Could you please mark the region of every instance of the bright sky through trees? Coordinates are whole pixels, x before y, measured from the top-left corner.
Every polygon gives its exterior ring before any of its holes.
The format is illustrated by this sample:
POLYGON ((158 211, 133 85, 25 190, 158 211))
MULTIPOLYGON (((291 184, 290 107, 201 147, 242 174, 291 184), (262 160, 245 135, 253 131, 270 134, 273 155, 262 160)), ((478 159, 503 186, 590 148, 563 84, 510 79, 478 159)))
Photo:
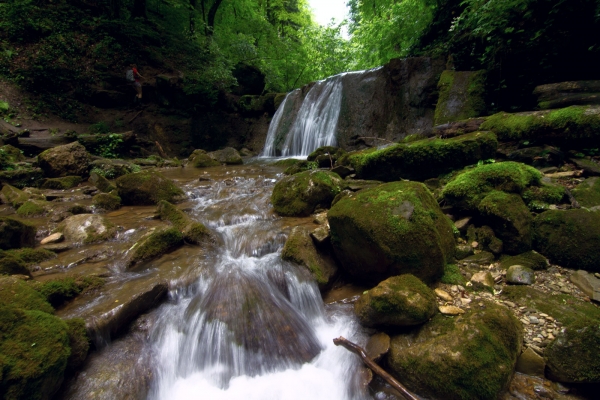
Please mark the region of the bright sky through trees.
POLYGON ((313 11, 316 22, 326 27, 332 18, 335 18, 336 23, 338 24, 348 16, 348 9, 346 5, 347 0, 309 0, 309 4, 313 11))

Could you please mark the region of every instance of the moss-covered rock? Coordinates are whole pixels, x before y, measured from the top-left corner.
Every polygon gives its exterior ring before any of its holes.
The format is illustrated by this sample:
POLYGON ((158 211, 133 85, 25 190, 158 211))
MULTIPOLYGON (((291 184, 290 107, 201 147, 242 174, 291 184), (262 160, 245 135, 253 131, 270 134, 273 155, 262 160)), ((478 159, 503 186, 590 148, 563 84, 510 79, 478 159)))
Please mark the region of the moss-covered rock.
POLYGON ((7 184, 5 184, 2 188, 1 192, 6 201, 15 208, 18 208, 30 198, 30 195, 23 191, 17 188, 7 184))
POLYGON ((87 244, 107 240, 113 238, 116 233, 116 227, 109 221, 101 215, 91 214, 79 214, 68 217, 57 226, 56 231, 64 234, 66 240, 77 243, 83 243, 87 244))
POLYGON ((478 210, 480 214, 491 227, 496 235, 503 243, 503 251, 508 254, 517 254, 522 253, 531 249, 532 239, 532 232, 531 225, 533 219, 529 210, 519 195, 497 191, 492 191, 479 203, 478 210))
POLYGON ((445 264, 452 259, 455 247, 455 242, 452 222, 443 214, 434 198, 425 186, 417 182, 403 181, 384 184, 372 189, 365 189, 341 199, 333 206, 328 215, 331 232, 331 241, 336 256, 346 271, 356 279, 368 283, 377 283, 391 276, 408 273, 428 282, 441 278, 445 264))
POLYGON ((469 210, 475 210, 483 198, 490 192, 494 190, 520 194, 530 186, 539 185, 541 180, 542 174, 534 168, 524 164, 509 161, 504 162, 481 165, 471 169, 468 169, 458 175, 448 183, 442 192, 444 199, 450 204, 469 210))
POLYGON ((600 132, 600 106, 573 106, 562 109, 511 114, 503 112, 489 116, 479 129, 490 130, 496 133, 500 141, 525 140, 539 140, 545 143, 552 143, 566 146, 570 148, 576 148, 581 146, 596 145, 600 132))
POLYGON ((26 159, 21 150, 11 145, 5 145, 0 147, 0 156, 5 160, 4 163, 14 163, 22 161, 26 159))
POLYGON ((88 336, 85 322, 82 318, 67 319, 65 322, 67 326, 69 340, 70 354, 67 363, 67 370, 73 371, 82 366, 88 354, 90 347, 90 339, 88 336))
POLYGON ((33 247, 35 240, 35 235, 36 231, 34 227, 14 219, 5 217, 4 218, 0 217, 0 249, 9 249, 25 247, 33 247))
POLYGON ((89 182, 93 184, 97 189, 104 193, 109 193, 116 189, 116 188, 108 179, 101 175, 96 172, 92 172, 90 175, 89 182))
POLYGON ((0 182, 11 185, 18 188, 31 187, 35 187, 39 186, 44 179, 43 171, 39 168, 26 168, 28 167, 12 170, 8 170, 0 171, 0 182))
POLYGON ((522 197, 530 210, 536 212, 540 212, 549 209, 550 204, 560 204, 565 198, 566 192, 564 187, 559 185, 543 184, 540 186, 532 186, 528 188, 522 193, 522 197))
POLYGON ((466 279, 462 274, 460 269, 458 265, 454 264, 447 264, 444 268, 444 272, 440 280, 440 282, 447 284, 454 285, 463 285, 466 283, 466 279))
POLYGON ((283 173, 286 175, 293 175, 301 172, 314 170, 318 169, 318 163, 315 161, 298 160, 285 169, 283 173))
POLYGON ((27 310, 38 310, 47 313, 52 313, 55 311, 47 301, 45 297, 37 291, 26 281, 12 277, 8 277, 0 276, 0 304, 3 306, 9 306, 15 308, 27 310))
POLYGON ((218 161, 212 158, 208 155, 206 151, 198 149, 192 152, 188 159, 190 163, 190 165, 196 168, 201 168, 217 166, 222 165, 218 161))
POLYGON ((441 75, 438 83, 439 95, 435 111, 434 124, 438 125, 480 116, 485 114, 486 107, 484 99, 485 91, 485 71, 463 71, 445 70, 441 75))
POLYGON ((46 213, 49 206, 48 202, 40 200, 28 200, 22 204, 17 210, 17 214, 21 217, 27 218, 30 217, 40 216, 46 213))
POLYGON ((121 206, 121 197, 117 196, 110 193, 99 193, 92 198, 92 202, 95 207, 110 211, 119 209, 121 206))
POLYGON ((26 266, 26 263, 19 258, 15 256, 4 251, 0 250, 0 275, 25 275, 29 277, 30 273, 26 266))
POLYGON ((104 285, 104 279, 94 276, 80 276, 76 277, 70 277, 46 281, 36 286, 36 290, 54 307, 58 307, 85 291, 96 289, 104 285))
POLYGON ((337 267, 332 259, 328 256, 319 252, 315 246, 308 229, 304 227, 295 227, 290 234, 282 251, 282 259, 296 263, 307 268, 315 279, 321 290, 325 290, 329 286, 337 272, 337 267))
POLYGON ((600 205, 600 179, 597 177, 592 177, 587 179, 583 182, 576 186, 571 192, 574 198, 578 201, 581 206, 586 207, 592 207, 600 205))
POLYGON ((515 265, 519 265, 530 268, 533 270, 543 270, 547 269, 549 265, 548 261, 545 257, 538 253, 534 251, 530 251, 514 256, 505 256, 500 259, 500 267, 503 269, 507 269, 511 266, 515 265))
POLYGON ((182 232, 184 240, 188 243, 193 244, 199 244, 204 242, 213 240, 212 234, 210 232, 202 223, 191 220, 185 213, 169 202, 163 200, 158 203, 157 213, 161 219, 171 222, 176 229, 182 232))
POLYGON ((7 250, 6 253, 10 254, 20 259, 28 265, 39 263, 56 257, 56 254, 53 252, 45 249, 39 248, 34 249, 32 248, 23 248, 19 249, 7 250))
POLYGON ((388 363, 392 372, 396 376, 412 391, 424 397, 446 399, 497 399, 508 384, 521 349, 522 339, 522 326, 511 311, 506 308, 483 300, 483 306, 473 307, 461 316, 451 318, 438 314, 432 320, 421 327, 416 334, 393 336, 391 343, 391 349, 388 355, 388 363))
POLYGON ((407 144, 396 144, 380 150, 372 149, 349 153, 339 159, 337 165, 349 165, 356 170, 357 177, 363 179, 372 179, 386 181, 393 181, 403 179, 423 180, 436 177, 443 173, 469 165, 477 163, 479 160, 493 158, 496 152, 497 142, 495 134, 488 132, 475 132, 448 139, 435 139, 418 141, 407 144))
POLYGON ((354 310, 361 324, 368 327, 381 326, 410 326, 422 324, 430 319, 437 312, 437 304, 434 292, 420 280, 411 274, 406 274, 389 278, 381 282, 374 288, 364 293, 354 305, 354 310))
POLYGON ((60 178, 50 178, 45 180, 41 187, 42 189, 65 190, 70 189, 77 186, 84 180, 79 176, 68 176, 60 178))
POLYGON ((183 235, 175 228, 169 228, 165 229, 160 229, 146 236, 139 241, 130 249, 131 251, 130 255, 127 261, 127 267, 132 267, 143 262, 149 261, 177 248, 183 244, 183 235))
POLYGON ((307 162, 316 162, 319 167, 325 168, 329 168, 335 165, 336 161, 347 152, 341 148, 332 146, 324 146, 319 148, 318 148, 310 154, 307 158, 307 162))
POLYGON ((317 206, 328 208, 334 198, 341 190, 341 179, 337 174, 326 171, 307 171, 285 177, 276 184, 273 190, 271 201, 276 212, 283 216, 306 216, 311 214, 317 206))
POLYGON ((580 209, 564 210, 550 210, 538 215, 533 221, 534 237, 534 249, 549 258, 551 262, 568 268, 581 269, 596 272, 600 271, 600 254, 598 250, 600 245, 600 213, 580 209))
POLYGON ((116 180, 116 184, 119 195, 125 205, 145 205, 156 204, 163 199, 170 202, 175 202, 182 199, 184 195, 183 191, 174 184, 174 182, 166 178, 159 173, 154 171, 143 171, 136 173, 130 174, 120 177, 116 180))
POLYGON ((220 164, 233 165, 239 165, 244 163, 238 151, 231 147, 226 147, 226 148, 212 152, 208 153, 208 156, 215 160, 220 164))
POLYGON ((51 177, 80 176, 87 176, 90 157, 84 146, 77 142, 74 142, 69 144, 55 147, 44 151, 38 157, 38 163, 44 172, 46 176, 51 177))
POLYGON ((121 176, 133 173, 140 172, 141 169, 139 165, 118 159, 107 159, 103 158, 92 161, 89 166, 90 170, 90 174, 95 173, 107 179, 115 179, 121 176))
POLYGON ((469 243, 477 242, 478 245, 477 248, 489 254, 489 252, 493 253, 492 258, 493 261, 493 255, 498 255, 502 253, 504 244, 500 239, 496 237, 494 230, 490 227, 486 225, 480 227, 476 227, 472 224, 467 227, 467 236, 469 243))

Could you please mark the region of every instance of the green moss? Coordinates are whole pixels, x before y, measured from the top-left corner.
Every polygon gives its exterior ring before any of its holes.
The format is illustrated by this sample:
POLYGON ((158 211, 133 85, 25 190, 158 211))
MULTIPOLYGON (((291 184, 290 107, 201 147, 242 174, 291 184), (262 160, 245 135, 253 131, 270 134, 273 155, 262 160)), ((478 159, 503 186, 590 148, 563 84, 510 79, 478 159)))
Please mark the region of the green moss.
POLYGON ((571 191, 572 194, 582 207, 591 207, 600 205, 600 185, 598 177, 592 177, 587 179, 572 190, 571 191))
POLYGON ((186 243, 195 244, 199 244, 208 241, 212 241, 212 235, 209 229, 203 224, 199 222, 191 222, 182 231, 184 239, 186 243))
POLYGON ((485 112, 486 106, 484 101, 485 87, 485 71, 479 71, 475 72, 446 70, 441 75, 438 83, 439 95, 434 118, 434 124, 437 125, 466 119, 480 116, 485 112))
POLYGON ((46 179, 44 183, 43 183, 41 187, 42 189, 65 190, 70 189, 77 186, 84 180, 79 176, 66 176, 68 177, 46 179))
POLYGON ((30 196, 25 192, 10 185, 4 184, 1 191, 4 196, 13 207, 16 208, 20 207, 24 203, 28 200, 30 196))
POLYGON ((446 185, 442 192, 444 199, 449 203, 468 210, 472 210, 476 209, 482 199, 490 192, 494 190, 520 194, 527 188, 534 185, 539 185, 542 174, 534 168, 524 164, 509 161, 497 163, 481 165, 471 169, 468 169, 458 175, 446 185))
POLYGON ((152 259, 162 255, 170 251, 183 244, 183 235, 175 228, 169 228, 156 231, 140 241, 132 248, 133 252, 131 257, 127 263, 129 267, 152 259))
POLYGON ((121 197, 113 195, 109 193, 99 193, 93 197, 92 201, 93 205, 99 208, 109 211, 116 210, 121 207, 121 197))
POLYGON ((0 275, 30 275, 30 273, 26 266, 26 263, 17 257, 0 250, 0 275))
POLYGON ((0 276, 0 302, 1 306, 7 306, 20 309, 29 310, 37 310, 52 314, 55 311, 47 301, 45 297, 37 291, 27 282, 17 278, 0 276))
POLYGON ((350 153, 338 160, 337 165, 348 165, 355 169, 358 178, 391 181, 402 179, 423 180, 436 177, 453 169, 477 163, 479 160, 493 158, 497 147, 497 141, 495 135, 490 132, 475 132, 448 139, 434 139, 417 141, 409 144, 397 144, 378 150, 371 149, 363 151, 350 153))
POLYGON ((504 269, 508 269, 511 265, 519 265, 530 268, 534 270, 544 270, 548 268, 548 262, 546 258, 540 254, 534 251, 531 251, 514 256, 505 256, 500 259, 500 267, 504 269))
POLYGON ((193 153, 189 156, 188 160, 190 161, 190 165, 196 168, 203 168, 216 166, 220 166, 221 163, 210 157, 207 152, 203 150, 198 149, 193 151, 193 153))
POLYGON ((37 264, 42 262, 56 257, 56 253, 45 249, 37 248, 39 249, 25 248, 20 249, 10 250, 5 252, 21 260, 27 265, 37 264))
POLYGON ((182 211, 172 204, 166 201, 160 201, 158 205, 157 213, 162 220, 168 221, 178 230, 183 233, 183 237, 186 242, 193 244, 199 244, 207 240, 212 240, 212 236, 210 232, 202 223, 193 221, 182 211))
POLYGON ((293 158, 286 158, 288 159, 283 159, 275 161, 272 165, 284 167, 290 167, 297 164, 301 162, 301 160, 293 158))
POLYGON ((488 117, 480 128, 486 130, 490 130, 496 133, 500 141, 521 140, 543 140, 572 146, 577 144, 594 143, 600 131, 600 108, 588 106, 572 106, 561 109, 518 114, 500 113, 488 117))
POLYGON ((156 204, 162 200, 174 202, 184 196, 183 191, 179 188, 170 180, 155 171, 142 171, 142 172, 130 174, 122 176, 116 180, 116 185, 118 189, 119 195, 122 199, 124 205, 143 205, 156 204))
POLYGON ((6 162, 11 163, 21 162, 21 161, 25 160, 25 156, 24 156, 22 151, 15 147, 11 145, 5 145, 0 147, 0 154, 6 158, 6 162))
POLYGON ((307 171, 286 177, 279 181, 275 186, 272 193, 271 201, 276 212, 283 216, 306 216, 311 214, 317 206, 329 207, 333 199, 341 190, 341 179, 337 174, 327 171, 307 171))
POLYGON ((318 169, 318 165, 317 162, 313 161, 309 161, 299 160, 298 162, 293 164, 284 170, 284 174, 287 175, 293 175, 301 172, 314 170, 318 169))
POLYGON ((440 280, 442 283, 455 285, 464 285, 466 281, 462 274, 458 265, 454 264, 447 264, 444 269, 444 273, 440 280))
POLYGON ((32 226, 11 218, 0 217, 0 249, 8 249, 26 247, 34 247, 36 229, 32 226))
POLYGON ((85 321, 80 318, 71 319, 65 320, 69 341, 70 355, 67 361, 67 370, 73 371, 81 366, 87 357, 90 347, 90 340, 88 336, 85 321))
POLYGON ((53 307, 58 307, 69 301, 79 295, 90 291, 95 290, 104 285, 105 281, 103 278, 92 276, 79 276, 75 277, 70 277, 48 281, 37 285, 36 290, 42 294, 53 307))
POLYGON ((531 211, 538 211, 548 209, 550 204, 558 204, 562 202, 565 197, 566 192, 564 186, 543 184, 540 186, 533 186, 528 188, 522 193, 522 197, 531 211))
POLYGON ((46 202, 44 202, 37 200, 28 200, 20 206, 17 210, 17 214, 22 217, 31 217, 43 215, 46 212, 45 205, 46 202))

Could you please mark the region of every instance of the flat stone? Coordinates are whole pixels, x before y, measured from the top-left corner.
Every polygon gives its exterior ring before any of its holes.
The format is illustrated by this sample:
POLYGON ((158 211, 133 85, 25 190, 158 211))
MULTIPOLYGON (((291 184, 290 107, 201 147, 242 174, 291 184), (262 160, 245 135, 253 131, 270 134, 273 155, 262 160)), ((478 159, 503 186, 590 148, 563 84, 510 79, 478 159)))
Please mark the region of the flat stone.
POLYGON ((437 296, 438 297, 445 301, 453 301, 453 297, 450 294, 443 290, 438 288, 437 288, 433 290, 437 296))
POLYGON ((506 275, 506 279, 507 283, 523 285, 532 285, 535 281, 535 276, 534 271, 530 268, 520 265, 513 265, 508 268, 506 275))
POLYGON ((544 378, 545 362, 543 358, 533 350, 531 348, 527 348, 520 356, 517 361, 516 367, 516 371, 525 374, 542 378, 544 378))
POLYGON ((47 244, 42 246, 43 249, 49 250, 57 253, 71 249, 73 245, 68 243, 56 243, 54 244, 47 244))
POLYGON ((457 245, 455 251, 455 256, 457 260, 461 260, 469 256, 473 255, 474 251, 473 249, 474 248, 469 245, 457 245))
POLYGON ((529 322, 532 324, 539 324, 540 322, 538 318, 534 316, 529 316, 529 322))
POLYGON ((43 245, 49 244, 58 243, 64 240, 64 236, 61 232, 57 232, 53 234, 52 234, 41 240, 40 244, 43 245))
POLYGON ((439 306, 439 310, 442 314, 447 315, 458 315, 463 314, 466 312, 464 310, 458 307, 454 306, 439 306))
POLYGON ((588 272, 583 270, 579 270, 570 275, 570 281, 576 286, 585 294, 593 300, 600 301, 600 279, 588 272))
MULTIPOLYGON (((460 261, 463 263, 472 263, 480 265, 488 265, 494 261, 494 256, 491 252, 482 251, 482 252, 472 255, 460 261)), ((478 244, 473 245, 473 243, 470 245, 475 248, 478 244)))
POLYGON ((480 286, 481 288, 481 286, 489 288, 493 288, 495 283, 493 278, 490 272, 488 271, 481 271, 474 274, 470 281, 472 282, 475 287, 480 286))
POLYGON ((460 231, 462 232, 466 230, 471 220, 471 217, 466 217, 454 222, 455 227, 460 231))
POLYGON ((326 225, 321 225, 310 233, 311 238, 314 240, 317 245, 321 245, 325 243, 329 240, 330 236, 330 231, 328 226, 326 225))
POLYGON ((328 224, 327 213, 328 212, 323 212, 321 213, 315 214, 314 217, 313 222, 319 225, 324 225, 328 224))
POLYGON ((367 356, 376 361, 386 354, 390 348, 390 336, 383 332, 379 332, 370 337, 368 341, 365 349, 367 356))

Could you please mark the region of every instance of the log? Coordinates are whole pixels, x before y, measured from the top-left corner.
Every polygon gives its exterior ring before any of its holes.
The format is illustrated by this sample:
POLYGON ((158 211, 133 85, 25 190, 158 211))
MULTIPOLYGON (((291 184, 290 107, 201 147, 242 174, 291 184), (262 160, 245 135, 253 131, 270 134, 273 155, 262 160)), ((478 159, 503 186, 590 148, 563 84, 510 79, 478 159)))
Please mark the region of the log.
POLYGON ((358 355, 363 361, 365 365, 382 378, 395 389, 401 393, 407 400, 419 400, 419 398, 411 392, 370 358, 366 354, 365 350, 356 344, 342 337, 340 337, 332 340, 336 346, 340 345, 348 350, 358 355))
POLYGON ((134 115, 134 117, 129 120, 128 123, 132 123, 144 110, 143 109, 141 110, 134 115))
POLYGON ((575 170, 573 171, 559 172, 555 173, 545 174, 546 177, 553 178, 560 178, 575 177, 579 177, 583 175, 583 170, 575 170))

